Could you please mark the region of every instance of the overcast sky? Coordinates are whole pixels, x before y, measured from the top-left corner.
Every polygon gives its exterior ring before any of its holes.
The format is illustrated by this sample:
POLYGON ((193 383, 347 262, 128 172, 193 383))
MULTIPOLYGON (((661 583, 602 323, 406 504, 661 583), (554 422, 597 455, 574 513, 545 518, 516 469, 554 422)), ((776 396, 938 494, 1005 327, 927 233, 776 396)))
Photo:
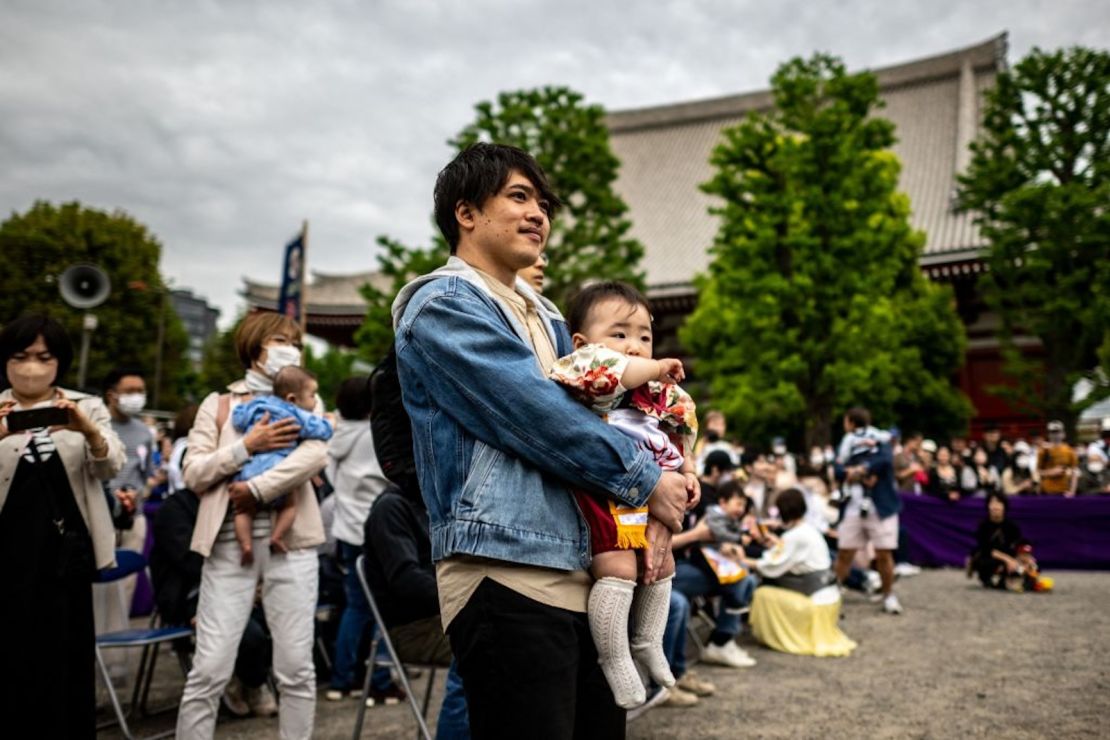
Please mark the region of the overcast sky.
POLYGON ((472 119, 472 106, 503 91, 550 84, 569 85, 612 111, 762 89, 778 63, 819 49, 841 55, 853 69, 899 63, 973 44, 1009 30, 1011 62, 1035 46, 1106 46, 1110 33, 1110 4, 1096 0, 850 1, 806 0, 626 2, 594 0, 288 2, 5 0, 0 14, 0 212, 24 211, 38 198, 127 211, 151 228, 164 245, 162 270, 176 286, 191 288, 223 309, 225 324, 235 316, 243 276, 276 283, 281 249, 306 217, 310 222, 310 269, 333 273, 374 269, 375 237, 383 233, 420 245, 429 239, 432 180, 451 153, 445 141, 472 119))

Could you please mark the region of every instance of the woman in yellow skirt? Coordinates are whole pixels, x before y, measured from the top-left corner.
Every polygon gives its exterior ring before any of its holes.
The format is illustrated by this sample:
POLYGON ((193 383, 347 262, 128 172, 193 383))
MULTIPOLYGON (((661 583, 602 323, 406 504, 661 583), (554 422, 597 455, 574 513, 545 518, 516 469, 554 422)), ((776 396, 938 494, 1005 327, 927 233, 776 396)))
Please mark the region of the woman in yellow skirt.
POLYGON ((750 624, 755 638, 772 649, 794 654, 823 657, 849 655, 857 645, 839 629, 840 593, 830 570, 831 562, 828 547, 820 533, 804 519, 806 505, 803 493, 795 487, 779 493, 775 502, 785 529, 781 538, 757 560, 745 559, 745 563, 763 577, 763 585, 756 589, 750 615, 750 624))

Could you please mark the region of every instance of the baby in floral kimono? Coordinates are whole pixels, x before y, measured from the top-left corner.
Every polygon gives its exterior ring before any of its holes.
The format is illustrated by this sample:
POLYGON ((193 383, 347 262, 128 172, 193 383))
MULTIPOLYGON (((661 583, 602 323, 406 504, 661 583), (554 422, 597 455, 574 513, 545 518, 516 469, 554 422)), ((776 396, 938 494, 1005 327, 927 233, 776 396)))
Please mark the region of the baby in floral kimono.
MULTIPOLYGON (((651 316, 646 298, 633 287, 616 281, 590 284, 571 300, 567 316, 576 352, 555 362, 549 376, 652 454, 663 469, 685 473, 691 494, 697 484, 692 453, 697 427, 694 402, 677 384, 685 378, 682 363, 675 359, 652 360, 651 316)), ((586 491, 573 492, 590 530, 592 557, 591 573, 595 579, 588 601, 588 617, 600 663, 618 705, 626 709, 644 703, 647 694, 636 663, 661 686, 671 687, 675 682, 662 647, 674 570, 673 556, 669 551, 659 580, 649 585, 639 585, 640 550, 646 547, 647 507, 634 508, 586 491), (629 619, 633 627, 629 642, 629 619)))

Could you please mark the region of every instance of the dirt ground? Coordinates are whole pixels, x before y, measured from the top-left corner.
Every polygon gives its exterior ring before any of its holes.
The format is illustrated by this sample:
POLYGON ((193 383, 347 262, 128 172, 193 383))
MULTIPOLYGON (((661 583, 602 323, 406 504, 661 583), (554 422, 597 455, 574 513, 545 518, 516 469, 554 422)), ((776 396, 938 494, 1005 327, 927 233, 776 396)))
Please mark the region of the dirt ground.
MULTIPOLYGON (((901 581, 897 588, 906 610, 902 616, 886 616, 860 596, 847 596, 842 629, 861 645, 851 657, 819 659, 779 654, 758 646, 745 636, 741 642, 760 663, 755 668, 739 670, 700 666, 695 670, 716 683, 718 694, 685 711, 658 707, 628 725, 628 738, 634 740, 662 738, 997 738, 1057 738, 1106 737, 1105 723, 1110 712, 1110 573, 1055 572, 1056 593, 1020 595, 985 591, 954 570, 937 570, 901 581)), ((415 724, 407 705, 367 709, 363 738, 412 737, 415 724)), ((357 702, 324 702, 321 690, 315 737, 351 738, 357 702)), ((219 722, 217 738, 276 738, 277 719, 228 720, 219 722)), ((171 658, 161 661, 152 705, 179 695, 182 679, 171 658)), ((146 734, 173 727, 173 713, 138 722, 132 730, 146 734)), ((433 696, 433 719, 443 684, 439 675, 433 696)), ((106 731, 100 737, 120 737, 119 732, 106 731)), ((424 678, 415 683, 420 692, 424 678)))

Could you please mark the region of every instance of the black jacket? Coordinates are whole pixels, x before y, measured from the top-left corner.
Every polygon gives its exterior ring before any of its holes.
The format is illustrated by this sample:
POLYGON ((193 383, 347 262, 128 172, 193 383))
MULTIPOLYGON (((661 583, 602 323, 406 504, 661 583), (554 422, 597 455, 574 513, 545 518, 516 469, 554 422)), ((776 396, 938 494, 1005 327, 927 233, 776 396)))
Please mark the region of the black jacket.
POLYGON ((199 554, 189 550, 200 500, 192 490, 184 489, 166 498, 159 509, 153 523, 153 546, 149 561, 156 605, 166 624, 187 625, 195 614, 203 561, 199 554))
POLYGON ((436 615, 440 612, 430 541, 428 513, 418 495, 410 496, 395 486, 390 486, 376 500, 369 514, 364 531, 365 568, 367 580, 387 627, 391 628, 436 615))

